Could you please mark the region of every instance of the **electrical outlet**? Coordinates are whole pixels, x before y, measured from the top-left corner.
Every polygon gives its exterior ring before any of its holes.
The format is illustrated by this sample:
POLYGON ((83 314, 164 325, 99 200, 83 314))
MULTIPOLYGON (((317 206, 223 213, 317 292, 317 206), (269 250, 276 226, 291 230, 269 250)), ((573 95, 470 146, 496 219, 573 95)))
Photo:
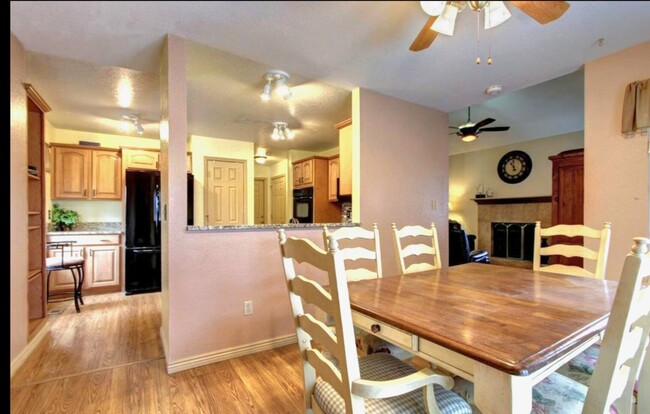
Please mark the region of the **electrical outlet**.
POLYGON ((244 301, 244 314, 245 316, 250 315, 253 313, 253 301, 251 300, 246 300, 248 301, 244 301))

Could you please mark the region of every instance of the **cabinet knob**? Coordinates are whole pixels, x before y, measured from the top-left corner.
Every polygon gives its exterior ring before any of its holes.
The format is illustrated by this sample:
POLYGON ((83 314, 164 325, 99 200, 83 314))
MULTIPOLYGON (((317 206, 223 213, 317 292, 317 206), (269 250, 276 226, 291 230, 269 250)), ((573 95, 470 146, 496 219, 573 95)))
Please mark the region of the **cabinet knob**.
POLYGON ((380 332, 381 328, 382 327, 378 324, 372 324, 371 327, 371 331, 374 333, 376 333, 380 332))

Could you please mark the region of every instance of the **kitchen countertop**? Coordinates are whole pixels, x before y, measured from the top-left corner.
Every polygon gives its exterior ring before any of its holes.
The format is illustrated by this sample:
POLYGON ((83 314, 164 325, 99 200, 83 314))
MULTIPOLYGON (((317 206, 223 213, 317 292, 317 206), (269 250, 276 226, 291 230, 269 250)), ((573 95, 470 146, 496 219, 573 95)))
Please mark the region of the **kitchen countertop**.
POLYGON ((78 223, 72 230, 56 231, 52 225, 48 225, 47 235, 82 235, 105 234, 122 234, 122 222, 85 222, 83 223, 78 223))
POLYGON ((282 224, 269 224, 247 225, 234 225, 212 226, 187 226, 187 232, 216 231, 239 231, 262 230, 275 230, 283 228, 286 229, 315 228, 321 228, 326 225, 330 228, 347 227, 355 227, 361 225, 358 223, 343 223, 338 222, 334 223, 312 223, 282 224))

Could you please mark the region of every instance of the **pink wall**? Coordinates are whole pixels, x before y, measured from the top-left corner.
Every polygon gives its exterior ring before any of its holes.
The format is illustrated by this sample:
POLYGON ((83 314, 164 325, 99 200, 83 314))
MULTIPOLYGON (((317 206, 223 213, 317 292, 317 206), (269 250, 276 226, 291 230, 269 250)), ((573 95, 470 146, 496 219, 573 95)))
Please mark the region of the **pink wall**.
POLYGON ((27 343, 28 333, 27 286, 27 272, 28 262, 26 253, 28 244, 27 237, 27 175, 27 139, 26 128, 27 104, 25 91, 22 83, 26 81, 26 62, 24 48, 12 32, 10 38, 10 172, 10 233, 11 237, 10 260, 10 357, 12 362, 22 352, 27 343))
POLYGON ((447 114, 433 109, 362 89, 360 93, 361 163, 361 215, 362 225, 369 226, 374 222, 378 223, 382 245, 382 264, 386 275, 398 273, 390 227, 393 221, 399 227, 409 224, 429 225, 433 220, 436 224, 443 263, 446 267, 448 260, 448 139, 447 114), (437 208, 432 208, 435 201, 437 208))
POLYGON ((630 251, 633 236, 650 236, 649 205, 649 172, 648 139, 646 134, 638 134, 630 138, 624 138, 620 132, 623 100, 625 87, 633 81, 650 78, 650 41, 585 64, 585 128, 584 132, 585 150, 585 224, 599 229, 604 221, 612 221, 612 234, 606 276, 611 279, 619 279, 625 255, 630 251))
MULTIPOLYGON (((185 232, 185 183, 184 176, 187 129, 186 120, 184 69, 185 54, 182 39, 170 35, 168 39, 168 77, 169 94, 163 93, 163 110, 170 122, 169 143, 162 142, 163 202, 168 204, 169 218, 163 226, 163 257, 167 256, 163 269, 163 305, 168 307, 168 314, 163 315, 163 331, 168 331, 167 364, 205 354, 292 334, 294 330, 280 258, 276 231, 270 230, 203 232, 185 232), (243 316, 244 300, 254 300, 254 314, 243 316)), ((441 243, 446 253, 447 179, 448 159, 446 137, 447 114, 366 91, 361 91, 362 154, 361 165, 361 217, 364 225, 376 221, 382 226, 383 249, 387 273, 396 272, 396 265, 389 230, 390 222, 395 219, 400 223, 427 223, 434 219, 440 228, 441 243), (434 213, 430 207, 432 198, 437 198, 440 210, 434 213)), ((289 235, 309 238, 320 246, 322 242, 321 228, 288 231, 289 235)))

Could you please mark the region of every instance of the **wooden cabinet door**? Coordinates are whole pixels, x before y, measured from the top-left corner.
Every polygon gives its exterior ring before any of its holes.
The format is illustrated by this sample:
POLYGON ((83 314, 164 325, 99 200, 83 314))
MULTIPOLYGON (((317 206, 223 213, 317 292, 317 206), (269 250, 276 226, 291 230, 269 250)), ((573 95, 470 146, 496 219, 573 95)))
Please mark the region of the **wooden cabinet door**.
MULTIPOLYGON (((552 225, 565 224, 584 224, 583 212, 584 208, 584 150, 570 150, 548 158, 553 161, 552 188, 552 225)), ((550 263, 578 266, 582 267, 584 262, 581 258, 557 256, 553 256, 550 263)), ((552 243, 574 244, 582 245, 584 240, 580 237, 570 238, 557 236, 553 239, 552 243)))
POLYGON ((122 149, 123 159, 125 169, 134 169, 155 170, 159 169, 159 151, 153 150, 140 150, 122 149))
POLYGON ((302 165, 302 179, 301 184, 305 186, 313 185, 314 177, 314 159, 309 159, 311 160, 304 161, 302 165))
POLYGON ((191 153, 188 153, 186 156, 186 167, 187 173, 192 173, 192 157, 191 153))
POLYGON ((339 195, 352 195, 352 166, 353 162, 352 151, 352 128, 351 123, 339 130, 339 149, 340 153, 339 160, 339 195))
POLYGON ((121 160, 118 151, 92 150, 92 191, 91 198, 96 199, 121 199, 122 191, 121 160))
POLYGON ((328 201, 338 201, 337 186, 337 180, 339 177, 339 158, 337 157, 329 160, 328 165, 328 201))
MULTIPOLYGON (((52 271, 49 280, 49 288, 50 292, 65 290, 71 291, 74 287, 73 278, 70 270, 61 270, 57 271, 52 271)), ((75 246, 71 249, 68 247, 65 248, 65 257, 84 257, 84 250, 83 246, 75 246)), ((62 254, 61 249, 52 249, 48 251, 48 257, 52 257, 61 258, 62 254)))
POLYGON ((91 150, 87 149, 60 147, 54 147, 54 168, 52 176, 52 198, 57 199, 85 199, 89 197, 88 192, 88 185, 91 172, 91 150))
POLYGON ((86 271, 84 283, 84 288, 90 288, 112 286, 119 286, 119 245, 107 245, 105 246, 91 246, 87 247, 86 271))
POLYGON ((293 184, 294 188, 298 188, 302 185, 303 177, 303 163, 297 163, 293 165, 293 184))

